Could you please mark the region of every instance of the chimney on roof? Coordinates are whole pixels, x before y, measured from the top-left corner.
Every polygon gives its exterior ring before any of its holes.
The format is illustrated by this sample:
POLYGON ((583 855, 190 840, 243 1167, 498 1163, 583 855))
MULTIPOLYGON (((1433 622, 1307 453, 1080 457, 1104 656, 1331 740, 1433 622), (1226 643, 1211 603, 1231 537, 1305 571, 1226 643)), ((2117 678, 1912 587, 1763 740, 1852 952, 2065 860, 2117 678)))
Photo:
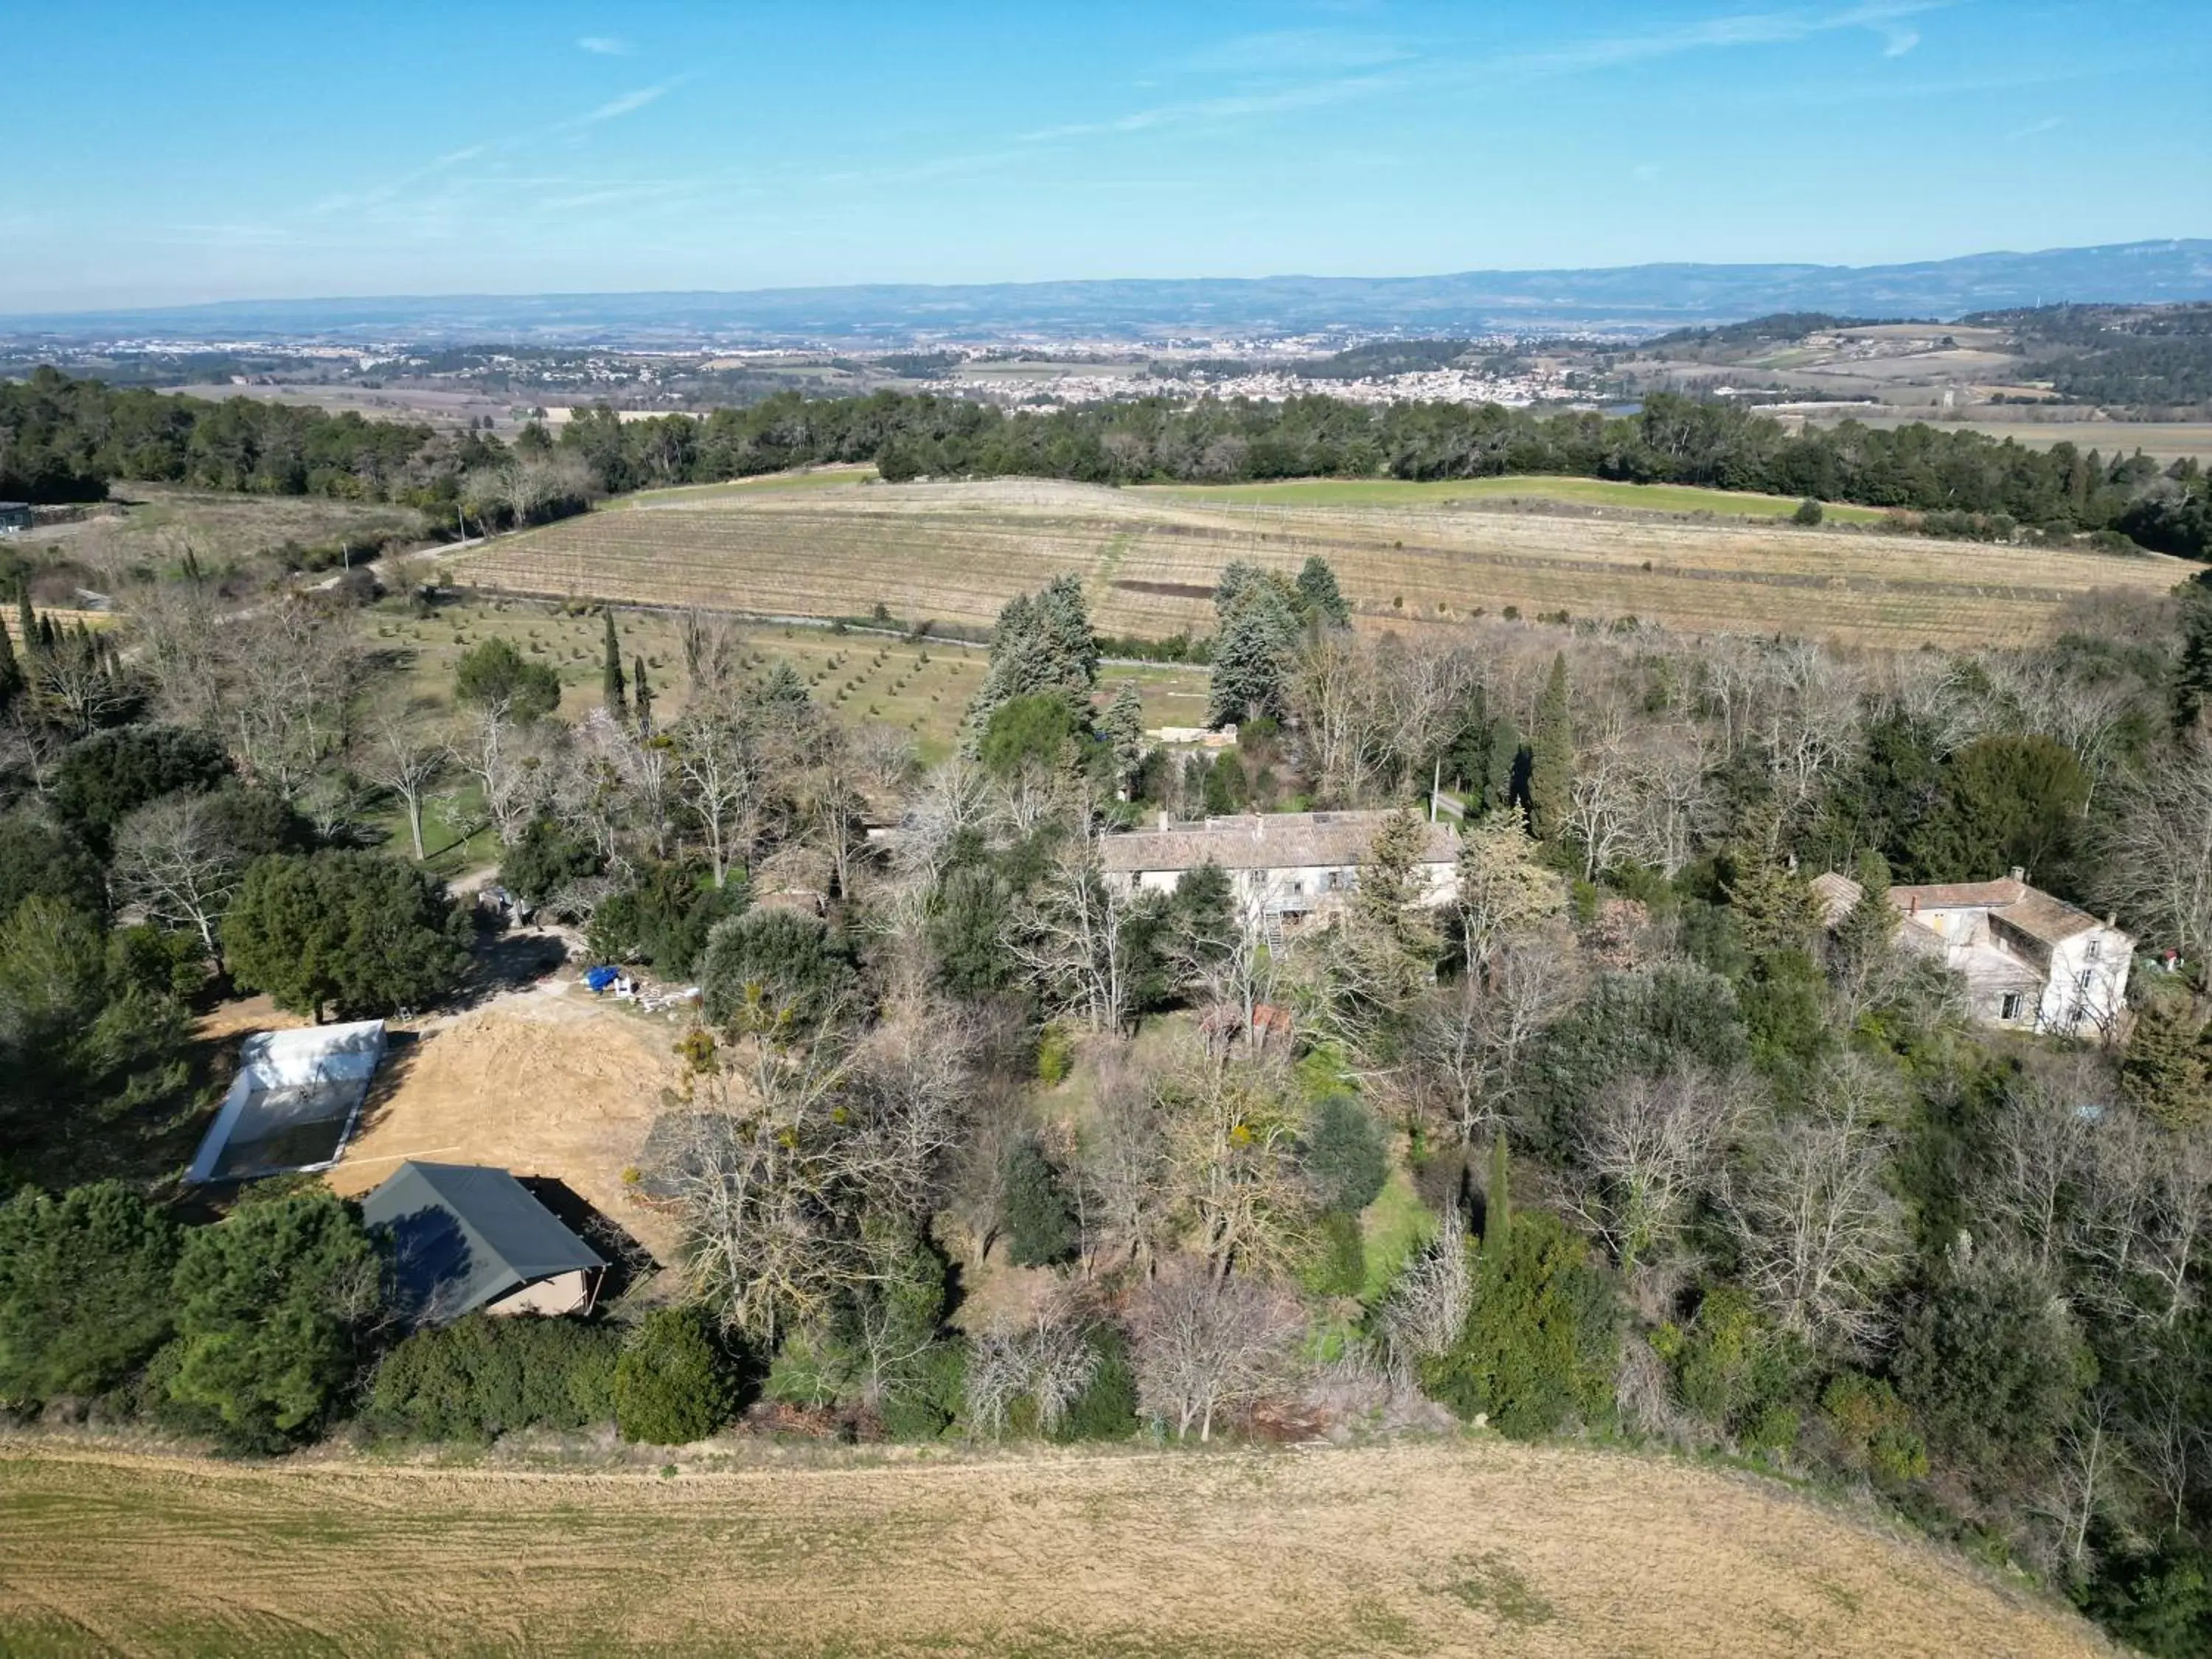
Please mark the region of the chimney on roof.
POLYGON ((2023 866, 2014 866, 2009 869, 2009 878, 2015 883, 2025 883, 2025 873, 2023 866))
POLYGON ((2108 930, 2117 930, 2117 912, 2108 912, 2104 920, 2104 927, 2108 930))
POLYGON ((1909 896, 1909 915, 1917 916, 1919 908, 1919 896, 1916 893, 1909 896))

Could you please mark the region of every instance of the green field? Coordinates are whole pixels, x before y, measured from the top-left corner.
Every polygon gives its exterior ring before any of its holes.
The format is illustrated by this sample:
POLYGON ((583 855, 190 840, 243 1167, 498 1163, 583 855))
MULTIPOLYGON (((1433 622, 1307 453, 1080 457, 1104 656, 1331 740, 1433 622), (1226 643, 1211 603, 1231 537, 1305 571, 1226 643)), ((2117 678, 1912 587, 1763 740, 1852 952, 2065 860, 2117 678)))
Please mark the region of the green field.
MULTIPOLYGON (((1568 477, 1518 475, 1473 479, 1413 482, 1389 479, 1311 479, 1203 488, 1182 485, 1145 486, 1178 499, 1212 505, 1266 504, 1329 506, 1449 506, 1461 502, 1518 501, 1566 503, 1660 513, 1769 518, 1789 515, 1801 505, 1796 498, 1670 484, 1644 484, 1568 477)), ((1876 524, 1891 516, 1886 510, 1848 505, 1827 505, 1826 516, 1838 522, 1876 524)))

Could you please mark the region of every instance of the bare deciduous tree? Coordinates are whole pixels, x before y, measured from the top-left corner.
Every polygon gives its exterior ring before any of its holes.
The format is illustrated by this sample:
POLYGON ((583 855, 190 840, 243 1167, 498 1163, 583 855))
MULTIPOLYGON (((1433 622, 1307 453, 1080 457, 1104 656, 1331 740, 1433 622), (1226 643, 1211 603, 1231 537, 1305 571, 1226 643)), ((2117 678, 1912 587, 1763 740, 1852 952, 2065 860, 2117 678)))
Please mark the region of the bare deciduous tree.
POLYGON ((1577 1177, 1571 1186, 1573 1208, 1606 1245, 1625 1273, 1680 1250, 1697 1205, 1719 1190, 1726 1154, 1749 1109, 1748 1085, 1741 1078, 1720 1078, 1688 1065, 1679 1065, 1661 1076, 1622 1079, 1589 1103, 1572 1127, 1570 1148, 1577 1177))
POLYGON ((1135 894, 1103 878, 1087 841, 1066 848, 1035 893, 1018 901, 1010 917, 1005 941, 1009 955, 1036 975, 1036 984, 1056 1011, 1077 1015, 1094 1031, 1115 1032, 1124 1027, 1129 1009, 1131 955, 1126 934, 1137 902, 1135 894))
POLYGON ((2212 960, 2212 739, 2200 734, 2172 760, 2121 781, 2108 825, 2105 884, 2109 897, 2193 963, 2212 960))
POLYGON ((1905 1241, 1899 1206, 1885 1188, 1890 1138, 1881 1127, 1874 1081, 1859 1065, 1849 1061, 1831 1069, 1820 1084, 1821 1100, 1814 1116, 1769 1130, 1745 1170, 1729 1181, 1723 1200, 1739 1247, 1747 1282, 1787 1329, 1849 1351, 1864 1349, 1886 1328, 1881 1295, 1902 1268, 1905 1241))
POLYGON ((1421 1362, 1444 1353, 1462 1335, 1473 1301, 1474 1285, 1465 1217, 1456 1202, 1446 1206, 1436 1238, 1409 1261, 1380 1309, 1378 1322, 1385 1355, 1394 1376, 1401 1383, 1411 1383, 1421 1362))
POLYGON ((362 778, 386 790, 401 803, 408 821, 415 858, 419 861, 424 858, 423 816, 426 804, 452 760, 449 746, 424 732, 415 720, 387 712, 377 720, 361 747, 356 763, 362 778))
POLYGON ((210 958, 222 960, 217 926, 243 878, 243 861, 225 836, 205 795, 180 793, 162 797, 133 811, 116 830, 113 868, 125 901, 141 905, 151 921, 197 933, 210 958))
POLYGON ((1208 1439, 1216 1419, 1255 1402, 1286 1376, 1301 1318, 1292 1298, 1250 1276, 1217 1279, 1195 1264, 1183 1264, 1143 1284, 1131 1300, 1131 1338, 1140 1407, 1184 1438, 1195 1428, 1201 1442, 1208 1439))
POLYGON ((1018 1327, 1000 1322, 971 1342, 964 1382, 965 1403, 970 1427, 995 1439, 1003 1434, 1014 1406, 1025 1400, 1033 1405, 1037 1429, 1048 1435, 1056 1431, 1097 1372, 1099 1354, 1088 1340, 1085 1327, 1065 1305, 1055 1303, 1040 1308, 1018 1327))

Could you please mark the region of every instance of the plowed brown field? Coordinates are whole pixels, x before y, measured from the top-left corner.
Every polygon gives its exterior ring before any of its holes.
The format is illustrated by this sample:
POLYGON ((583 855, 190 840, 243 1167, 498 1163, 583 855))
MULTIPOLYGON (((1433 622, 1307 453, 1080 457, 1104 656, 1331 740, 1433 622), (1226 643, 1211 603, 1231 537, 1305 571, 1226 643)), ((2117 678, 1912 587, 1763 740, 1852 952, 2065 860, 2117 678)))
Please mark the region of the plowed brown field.
POLYGON ((0 1651, 19 1656, 117 1652, 221 1656, 578 1653, 1304 1655, 2083 1655, 2109 1651, 2070 1613, 1987 1580, 1953 1557, 1814 1506, 1759 1480, 1623 1455, 1479 1440, 1358 1448, 821 1462, 674 1474, 447 1471, 336 1462, 258 1468, 70 1449, 29 1439, 0 1444, 0 1651))

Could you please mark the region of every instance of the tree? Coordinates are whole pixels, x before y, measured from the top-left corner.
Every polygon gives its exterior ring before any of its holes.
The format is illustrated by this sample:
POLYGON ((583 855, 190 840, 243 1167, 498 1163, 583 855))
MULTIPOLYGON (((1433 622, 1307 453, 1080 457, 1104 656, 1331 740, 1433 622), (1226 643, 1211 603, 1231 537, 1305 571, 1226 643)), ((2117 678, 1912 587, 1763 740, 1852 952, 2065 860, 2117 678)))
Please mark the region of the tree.
POLYGON ((85 915, 105 921, 109 905, 105 877, 99 860, 82 838, 28 809, 0 815, 0 920, 12 914, 21 902, 35 895, 53 898, 85 915))
POLYGON ((118 885, 127 902, 139 905, 154 922, 196 933, 208 957, 221 963, 219 924, 238 888, 251 854, 227 835, 215 805, 219 797, 181 793, 167 796, 134 811, 118 828, 115 836, 115 871, 118 885))
POLYGON ((549 817, 534 818, 520 839, 506 849, 499 867, 501 884, 532 905, 544 905, 575 882, 599 874, 603 862, 596 848, 549 817))
POLYGON ((562 690, 556 671, 549 665, 529 662, 506 639, 494 638, 483 641, 462 656, 456 668, 455 695, 459 701, 484 709, 502 708, 510 719, 526 723, 551 714, 558 707, 562 690))
POLYGON ((1938 882, 1992 879, 2017 866, 2042 885, 2063 889, 2069 884, 2081 836, 2082 814, 2088 800, 2089 781, 2072 752, 2047 737, 1986 737, 1964 747, 1944 765, 1936 805, 1911 837, 1910 852, 1923 877, 1938 882))
POLYGON ((1066 696, 1057 692, 1042 692, 1017 696, 1000 704, 990 716, 976 753, 986 770, 995 777, 1012 778, 1030 769, 1048 775, 1064 771, 1073 758, 1079 729, 1078 718, 1066 696))
POLYGON ((335 1412, 356 1370, 360 1338, 380 1310, 379 1261, 355 1205, 319 1188, 240 1206, 224 1220, 187 1232, 173 1278, 177 1340, 165 1382, 171 1399, 211 1413, 228 1438, 256 1449, 270 1449, 313 1433, 335 1412))
POLYGON ((1303 1322, 1294 1301, 1263 1282, 1249 1277, 1215 1278, 1194 1264, 1181 1264, 1141 1284, 1132 1300, 1131 1340, 1140 1407, 1159 1423, 1170 1424, 1178 1440, 1196 1428, 1201 1443, 1209 1438, 1216 1418, 1254 1403, 1287 1373, 1293 1344, 1303 1322))
POLYGON ((1079 841, 1064 848, 1029 894, 1019 896, 1011 907, 1003 945, 1007 957, 1032 972, 1036 987, 1054 1011, 1079 1015, 1092 1030, 1118 1032, 1130 1016, 1139 964, 1137 960, 1138 929, 1132 926, 1141 902, 1138 894, 1105 879, 1086 841, 1079 841))
POLYGON ((2169 759, 2121 781, 2105 831, 2101 883, 2109 896, 2191 963, 2212 963, 2212 734, 2195 734, 2169 759))
POLYGON ((1317 555, 1308 557, 1295 580, 1301 617, 1324 626, 1345 626, 1350 623, 1350 605, 1340 592, 1334 571, 1324 559, 1317 555))
POLYGON ((222 927, 225 956, 235 981, 269 992, 281 1007, 319 1017, 333 1003, 341 1015, 367 1015, 433 1003, 450 990, 466 965, 469 924, 435 878, 399 860, 373 854, 327 849, 309 854, 281 854, 263 858, 249 866, 222 927))
POLYGON ((171 1330, 170 1285, 179 1249, 178 1229, 119 1182, 75 1188, 59 1198, 27 1188, 0 1208, 0 1400, 19 1408, 61 1396, 95 1395, 122 1382, 150 1357, 171 1330))
POLYGON ((1262 715, 1279 718, 1287 712, 1289 678, 1298 641, 1299 623, 1278 579, 1252 580, 1232 596, 1222 615, 1212 647, 1208 725, 1218 728, 1262 715))
POLYGON ((1824 516, 1822 503, 1816 499, 1808 497, 1802 501, 1791 515, 1793 524, 1807 527, 1816 526, 1822 522, 1824 516))
POLYGON ((2182 645, 2174 666, 2172 694, 2173 724, 2177 732, 2187 735, 2198 730, 2203 709, 2212 705, 2212 584, 2206 583, 2201 576, 2182 587, 2179 619, 2182 645))
POLYGON ((1068 1258, 1079 1243, 1079 1231, 1057 1173, 1034 1138, 1017 1139, 1007 1153, 1003 1177, 1004 1217, 1008 1237, 1009 1258, 1017 1267, 1047 1267, 1068 1258))
POLYGON ((1420 1364, 1424 1389, 1466 1419, 1483 1416, 1508 1436, 1531 1437, 1553 1431, 1571 1419, 1597 1421, 1610 1405, 1620 1339, 1618 1307, 1607 1284, 1588 1261, 1587 1248, 1553 1217, 1540 1212, 1505 1215, 1504 1205, 1494 1204, 1480 1245, 1474 1250, 1471 1304, 1464 1328, 1450 1347, 1420 1364))
POLYGON ((1529 838, 1520 814, 1496 808, 1468 825, 1457 854, 1455 908, 1469 969, 1479 974, 1485 971, 1501 947, 1537 931, 1545 922, 1565 912, 1567 898, 1565 881, 1539 863, 1537 844, 1529 838))
POLYGON ((697 1309, 678 1307, 654 1309, 645 1315, 624 1346, 613 1376, 613 1401, 617 1429, 623 1439, 658 1445, 686 1445, 707 1437, 729 1419, 738 1401, 732 1370, 697 1309))
POLYGON ((1892 1139, 1881 1125, 1877 1097, 1862 1063, 1846 1060, 1820 1080, 1820 1105, 1815 1115, 1771 1128, 1752 1152, 1747 1170, 1729 1181, 1723 1202, 1740 1251, 1743 1279, 1787 1331, 1850 1353, 1865 1350, 1886 1333, 1888 1316, 1881 1297, 1905 1265, 1905 1242, 1899 1207, 1884 1186, 1892 1139))
POLYGON ((1989 1267, 1947 1281, 1918 1299, 1903 1322, 1893 1364, 1899 1391, 1925 1427, 1932 1447, 1982 1480, 1997 1480, 2043 1462, 2056 1452, 2059 1434, 2096 1373, 2094 1358, 2048 1283, 2033 1275, 1989 1267))
POLYGON ((2176 990, 2142 993, 2120 1068, 2122 1089, 2136 1105, 2169 1129, 2186 1129, 2212 1120, 2212 1036, 2208 1036, 2204 1017, 2185 992, 2176 990))
POLYGON ((720 1025, 742 1014, 750 1001, 758 1001, 804 1029, 832 1017, 859 988, 849 948, 821 919, 788 908, 750 910, 717 923, 710 933, 700 969, 702 1009, 708 1019, 720 1025))
POLYGON ((1601 1093, 1576 1122, 1570 1139, 1575 1169, 1576 1211, 1606 1246, 1624 1273, 1669 1258, 1681 1250, 1696 1207, 1719 1191, 1729 1146, 1746 1113, 1745 1089, 1735 1079, 1716 1077, 1690 1065, 1679 1064, 1663 1074, 1623 1079, 1601 1093))
POLYGON ((617 631, 613 611, 611 606, 604 612, 605 629, 603 656, 603 704, 610 714, 620 718, 628 713, 627 690, 623 664, 623 655, 617 631))
POLYGON ((1017 596, 1002 609, 994 629, 986 676, 967 714, 965 751, 972 757, 999 709, 1015 699, 1050 692, 1062 697, 1073 714, 1086 708, 1097 679, 1099 655, 1079 580, 1071 576, 1059 578, 1037 592, 1017 596))
POLYGON ((1554 841, 1565 827, 1573 805, 1574 745, 1570 702, 1570 679, 1564 653, 1555 653, 1547 684, 1537 706, 1533 751, 1528 787, 1531 827, 1539 840, 1554 841))
POLYGON ((423 814, 426 800, 444 774, 451 757, 447 746, 422 734, 413 722, 387 714, 377 722, 356 762, 364 779, 397 797, 405 812, 414 857, 419 862, 424 859, 423 814))
POLYGON ((1323 1097, 1310 1114, 1301 1148, 1301 1160, 1307 1176, 1313 1183, 1324 1210, 1356 1215, 1380 1195, 1388 1176, 1388 1152, 1372 1115, 1355 1096, 1332 1093, 1323 1097))
POLYGON ((638 729, 641 735, 649 738, 653 732, 652 714, 653 696, 647 678, 646 659, 641 654, 635 657, 632 676, 633 695, 638 729))
POLYGON ((1144 757, 1145 731, 1141 704, 1133 684, 1124 681, 1098 721, 1098 732, 1109 745, 1115 762, 1116 787, 1124 790, 1144 757))
POLYGON ((179 791, 210 791, 231 775, 230 762, 219 744, 204 733, 171 726, 131 726, 96 734, 69 750, 57 769, 53 793, 54 805, 66 819, 88 832, 97 848, 104 849, 114 828, 131 812, 155 799, 179 791))

